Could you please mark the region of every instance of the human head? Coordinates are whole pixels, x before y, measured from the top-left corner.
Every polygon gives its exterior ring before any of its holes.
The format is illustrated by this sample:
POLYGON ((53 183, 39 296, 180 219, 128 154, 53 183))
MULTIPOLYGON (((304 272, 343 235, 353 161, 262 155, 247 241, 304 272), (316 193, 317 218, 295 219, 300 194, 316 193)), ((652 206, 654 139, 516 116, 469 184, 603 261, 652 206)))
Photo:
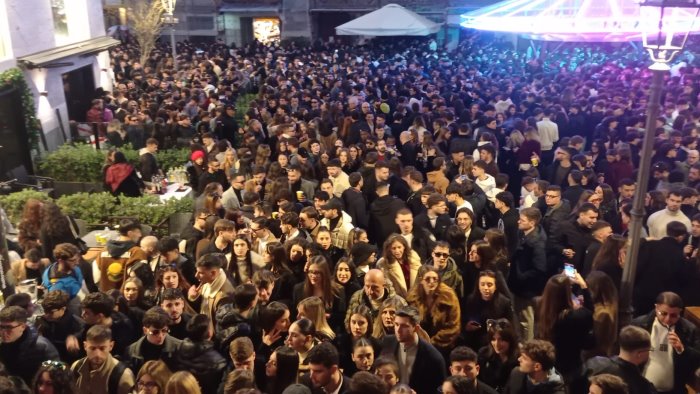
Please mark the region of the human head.
POLYGON ((474 351, 468 347, 464 346, 458 346, 451 351, 449 357, 449 363, 450 361, 449 370, 451 375, 457 375, 466 377, 473 380, 476 379, 479 373, 479 366, 477 361, 478 357, 474 351))
POLYGON ((197 380, 190 372, 184 371, 180 371, 173 374, 166 384, 165 394, 201 394, 201 389, 197 380))
POLYGON ((420 322, 420 316, 418 310, 411 306, 405 306, 396 311, 395 318, 395 333, 397 340, 401 343, 407 343, 409 344, 414 343, 416 331, 420 322))
POLYGON ((518 229, 524 232, 528 233, 536 228, 540 221, 542 217, 542 215, 539 209, 534 207, 523 208, 520 212, 520 217, 518 223, 518 229))
POLYGON ((14 343, 23 335, 27 327, 28 312, 25 309, 18 306, 9 306, 3 308, 0 312, 0 337, 3 343, 14 343))
POLYGON ((314 323, 310 320, 306 318, 303 318, 296 321, 290 325, 288 336, 285 342, 286 345, 301 353, 307 352, 309 347, 312 345, 314 336, 316 335, 316 329, 314 323))
POLYGON ((524 342, 521 348, 521 353, 518 359, 520 372, 531 375, 538 373, 547 373, 554 367, 555 357, 555 348, 550 342, 538 339, 535 339, 524 342))
POLYGON ((375 374, 382 379, 390 387, 394 387, 398 382, 400 377, 399 374, 399 367, 397 363, 393 358, 384 357, 380 357, 375 360, 375 374))
POLYGON ((247 369, 252 371, 254 369, 255 353, 254 345, 249 337, 237 337, 229 345, 229 355, 233 363, 234 369, 247 369))
POLYGON ((225 257, 219 253, 211 253, 203 256, 195 263, 196 269, 195 277, 202 283, 212 283, 220 273, 220 269, 224 266, 225 257))
POLYGON ((142 329, 147 341, 152 344, 158 346, 163 345, 167 336, 168 336, 170 319, 169 315, 161 308, 156 306, 149 309, 144 315, 142 323, 142 329))
POLYGON ((615 375, 605 373, 596 375, 589 378, 589 394, 628 394, 629 392, 628 386, 623 379, 615 375))
POLYGON ((385 279, 383 271, 378 269, 370 269, 367 273, 364 278, 364 291, 367 296, 372 300, 377 300, 384 296, 385 283, 385 279))
POLYGON ((51 321, 56 321, 64 315, 69 301, 69 295, 60 290, 53 290, 46 293, 41 301, 41 305, 44 311, 44 319, 51 321))
POLYGON ((333 345, 328 342, 322 342, 311 349, 306 359, 309 365, 309 377, 314 387, 324 388, 332 383, 334 377, 337 378, 339 373, 339 357, 337 349, 333 345))
POLYGON ((82 310, 82 317, 88 325, 100 324, 107 318, 111 317, 113 311, 115 306, 115 301, 111 297, 104 293, 100 292, 88 293, 81 302, 82 310))
POLYGON ((598 218, 598 209, 591 203, 584 203, 579 207, 578 212, 578 216, 577 221, 579 225, 586 228, 591 229, 596 222, 598 218))
POLYGON ((88 361, 93 369, 96 369, 104 364, 110 356, 110 352, 112 351, 114 344, 112 340, 112 332, 110 328, 100 325, 94 325, 88 329, 84 346, 88 361))
POLYGON ((655 304, 655 314, 658 321, 663 325, 667 327, 673 327, 680 319, 684 308, 683 301, 679 295, 673 292, 662 292, 657 297, 655 304))
POLYGON ((627 361, 639 366, 644 364, 648 361, 651 348, 651 341, 649 332, 640 327, 630 325, 622 328, 618 337, 618 341, 620 348, 620 357, 627 361))
POLYGON ((136 385, 138 389, 148 394, 159 394, 163 393, 172 373, 163 360, 150 360, 145 362, 139 371, 136 377, 136 385))
POLYGON ((32 386, 33 388, 33 393, 40 394, 72 394, 77 392, 74 373, 66 363, 59 361, 48 360, 43 362, 35 374, 32 386))
POLYGON ((160 306, 169 316, 171 320, 171 324, 176 324, 180 322, 185 306, 185 298, 181 288, 167 288, 162 291, 160 306))

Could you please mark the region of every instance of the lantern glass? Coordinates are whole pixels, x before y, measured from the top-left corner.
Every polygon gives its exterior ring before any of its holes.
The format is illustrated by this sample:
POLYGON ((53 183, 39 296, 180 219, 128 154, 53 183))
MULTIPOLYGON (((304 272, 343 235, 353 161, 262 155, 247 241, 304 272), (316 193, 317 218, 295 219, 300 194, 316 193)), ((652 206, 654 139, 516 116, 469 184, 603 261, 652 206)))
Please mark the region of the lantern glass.
POLYGON ((642 34, 643 47, 647 50, 655 64, 669 64, 675 56, 683 50, 689 34, 697 30, 696 19, 700 10, 700 0, 640 0, 640 27, 642 34))

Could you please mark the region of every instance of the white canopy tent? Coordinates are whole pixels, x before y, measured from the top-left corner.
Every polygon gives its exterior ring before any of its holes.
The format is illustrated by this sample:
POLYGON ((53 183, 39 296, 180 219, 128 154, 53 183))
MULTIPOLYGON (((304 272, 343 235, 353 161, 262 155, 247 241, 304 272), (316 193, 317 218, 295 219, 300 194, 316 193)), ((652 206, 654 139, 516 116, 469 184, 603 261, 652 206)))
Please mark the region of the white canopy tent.
POLYGON ((342 25, 336 27, 336 35, 388 36, 424 36, 438 32, 442 24, 431 21, 427 18, 396 4, 388 4, 388 5, 357 18, 342 25))

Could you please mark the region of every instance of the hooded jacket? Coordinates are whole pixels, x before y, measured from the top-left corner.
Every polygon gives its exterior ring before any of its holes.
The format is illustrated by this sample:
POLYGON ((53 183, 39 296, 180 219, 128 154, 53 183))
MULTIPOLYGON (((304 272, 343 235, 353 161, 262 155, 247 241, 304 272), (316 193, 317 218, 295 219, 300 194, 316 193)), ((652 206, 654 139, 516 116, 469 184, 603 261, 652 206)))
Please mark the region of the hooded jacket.
POLYGON ((109 240, 106 246, 106 250, 101 253, 94 262, 93 271, 98 271, 99 275, 94 278, 101 291, 105 292, 112 289, 119 289, 127 274, 127 268, 137 262, 147 260, 147 255, 136 243, 130 240, 109 240))
POLYGON ((400 232, 395 222, 396 213, 405 206, 404 202, 394 196, 386 195, 375 199, 370 206, 370 219, 369 217, 370 226, 368 229, 368 236, 371 242, 379 246, 383 245, 384 241, 393 233, 400 232))
MULTIPOLYGON (((457 268, 457 265, 452 257, 448 257, 445 268, 442 270, 438 270, 439 274, 441 278, 441 282, 445 284, 454 290, 459 300, 461 300, 465 297, 464 290, 463 279, 461 274, 457 268)), ((434 260, 430 259, 426 265, 430 265, 435 266, 434 260)))
POLYGON ((527 374, 520 372, 519 367, 515 367, 511 373, 507 384, 502 394, 566 394, 567 392, 563 379, 554 368, 550 370, 547 381, 537 384, 532 384, 527 374))
POLYGON ((226 359, 218 352, 214 348, 214 344, 207 340, 199 342, 194 342, 188 338, 181 343, 180 348, 177 354, 177 361, 181 368, 192 373, 200 384, 203 393, 214 393, 223 378, 223 373, 227 365, 226 359))
POLYGON ((14 342, 0 344, 0 360, 5 365, 8 375, 17 376, 21 377, 30 386, 35 374, 40 367, 41 363, 48 360, 60 360, 58 352, 49 340, 39 335, 33 327, 27 325, 23 334, 14 342))

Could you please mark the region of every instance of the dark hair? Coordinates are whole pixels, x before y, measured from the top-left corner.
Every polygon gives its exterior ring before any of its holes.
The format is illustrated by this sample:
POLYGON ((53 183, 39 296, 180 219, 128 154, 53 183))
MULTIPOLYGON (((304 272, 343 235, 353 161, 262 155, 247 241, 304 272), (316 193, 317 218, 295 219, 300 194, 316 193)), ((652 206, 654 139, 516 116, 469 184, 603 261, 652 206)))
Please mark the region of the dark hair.
MULTIPOLYGON (((75 383, 75 377, 74 373, 70 368, 70 366, 60 361, 48 361, 41 364, 34 377, 32 386, 33 388, 33 393, 38 393, 39 386, 43 380, 43 373, 47 372, 51 380, 54 394, 74 394, 78 393, 75 383)), ((4 394, 9 392, 0 390, 4 394)))
POLYGON ((595 375, 589 378, 590 385, 595 385, 600 387, 603 394, 628 394, 629 390, 628 385, 618 376, 606 373, 602 374, 595 375))
POLYGON ((173 237, 167 236, 158 240, 157 247, 158 252, 162 254, 175 250, 179 250, 178 240, 173 237))
POLYGON ((682 223, 678 221, 672 221, 668 223, 667 222, 666 229, 667 236, 674 237, 685 236, 687 233, 687 227, 682 223))
POLYGON ((337 349, 331 343, 327 342, 322 342, 311 349, 305 361, 309 364, 321 364, 326 368, 330 368, 335 365, 337 366, 339 363, 339 355, 337 349))
POLYGON ((408 318, 412 325, 416 325, 420 323, 420 314, 418 310, 414 307, 410 306, 405 306, 400 308, 396 311, 395 316, 398 317, 408 318))
POLYGON ((99 343, 112 340, 112 332, 110 328, 102 325, 97 324, 89 328, 86 335, 86 340, 89 341, 99 343))
POLYGON ((509 208, 512 208, 514 205, 514 197, 511 192, 506 191, 505 191, 498 193, 495 197, 496 199, 500 201, 509 208))
POLYGON ((299 357, 297 352, 293 349, 287 346, 281 346, 274 350, 277 355, 277 375, 269 380, 266 392, 270 394, 281 394, 285 388, 292 384, 296 383, 298 375, 299 363, 299 357))
POLYGON ((27 310, 21 307, 17 306, 9 306, 3 308, 0 312, 0 322, 15 322, 26 323, 29 316, 27 310))
POLYGON ((154 327, 158 329, 167 327, 171 320, 168 314, 159 306, 155 306, 146 311, 143 317, 142 324, 143 327, 154 327))
POLYGON ((533 339, 523 343, 521 347, 521 352, 526 355, 536 363, 540 363, 544 371, 549 371, 554 367, 555 359, 555 349, 551 342, 537 339, 533 339))
POLYGON ((656 304, 665 305, 672 308, 676 308, 683 309, 684 305, 682 298, 677 294, 673 292, 667 291, 668 292, 663 292, 658 295, 656 299, 656 304))
POLYGON ((259 326, 262 330, 269 331, 274 327, 276 323, 289 309, 287 305, 281 302, 275 301, 269 303, 266 307, 262 308, 259 315, 259 326))
POLYGON ((207 269, 219 269, 223 267, 226 260, 223 254, 219 253, 212 253, 202 256, 196 263, 196 267, 201 267, 207 269))
POLYGON ((640 327, 630 325, 622 328, 618 337, 618 342, 622 351, 633 352, 639 350, 645 350, 651 348, 651 341, 649 332, 640 327))
POLYGON ((167 288, 165 289, 164 289, 161 295, 161 302, 166 300, 170 300, 185 299, 183 292, 180 288, 167 288))
POLYGON ((114 299, 106 294, 101 292, 95 292, 87 294, 81 303, 82 308, 88 309, 95 314, 102 314, 106 318, 110 317, 114 309, 115 303, 114 299))
POLYGON ((56 310, 67 306, 69 299, 68 294, 60 290, 51 290, 45 294, 41 302, 41 305, 45 312, 56 310))
POLYGON ((457 361, 464 361, 477 362, 478 357, 476 353, 470 348, 466 346, 458 346, 451 351, 449 355, 449 359, 450 363, 457 361))
POLYGON ((250 308, 257 297, 257 289, 255 285, 251 283, 246 283, 238 286, 234 289, 233 297, 235 306, 239 310, 246 310, 250 308))
POLYGON ((209 326, 210 324, 209 319, 206 315, 200 314, 196 314, 188 321, 186 325, 186 329, 187 337, 194 342, 199 342, 207 339, 209 335, 209 326))
POLYGON ((389 388, 387 384, 383 379, 376 375, 366 371, 359 371, 352 375, 352 379, 350 382, 350 393, 357 394, 386 394, 389 392, 389 388))

